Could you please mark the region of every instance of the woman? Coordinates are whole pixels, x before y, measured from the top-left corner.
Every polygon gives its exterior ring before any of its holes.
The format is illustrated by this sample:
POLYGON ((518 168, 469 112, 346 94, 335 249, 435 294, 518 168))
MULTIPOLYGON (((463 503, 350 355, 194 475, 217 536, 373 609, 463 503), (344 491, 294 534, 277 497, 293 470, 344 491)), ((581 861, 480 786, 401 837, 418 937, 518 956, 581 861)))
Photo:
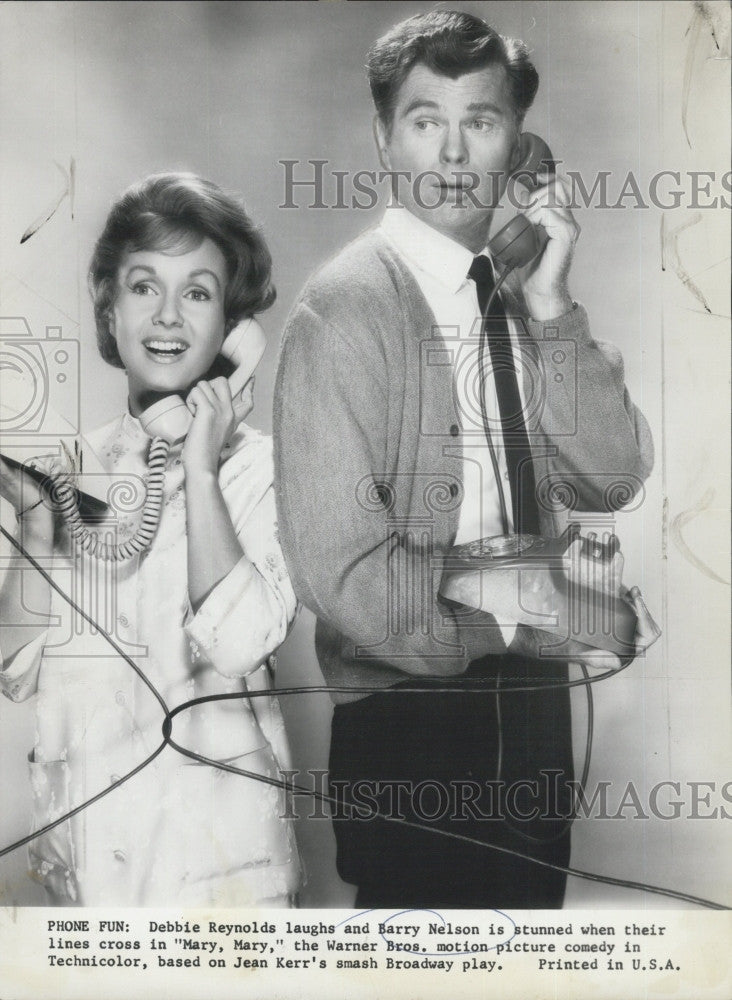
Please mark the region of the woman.
MULTIPOLYGON (((113 207, 95 250, 89 273, 100 351, 105 360, 127 372, 130 410, 87 438, 96 457, 117 484, 144 483, 151 443, 139 419, 151 403, 181 393, 193 418, 185 440, 172 444, 165 462, 161 515, 150 546, 123 562, 105 562, 77 549, 34 480, 1 464, 0 489, 16 508, 22 545, 39 560, 53 556, 54 576, 68 589, 70 579, 94 619, 107 615, 108 627, 170 709, 197 697, 268 689, 272 658, 295 616, 296 604, 277 540, 269 440, 237 419, 220 349, 226 335, 243 319, 269 306, 273 299, 268 248, 238 202, 207 181, 189 174, 154 175, 128 190, 113 207)), ((33 875, 45 885, 52 903, 63 905, 289 905, 300 881, 297 851, 281 788, 191 759, 167 746, 135 776, 120 781, 161 745, 165 709, 141 677, 26 564, 24 572, 7 572, 1 596, 3 661, 0 684, 11 700, 37 696, 37 742, 30 756, 36 830, 119 782, 117 788, 29 845, 33 875), (39 609, 51 616, 39 627, 39 609)), ((209 701, 181 712, 171 722, 174 743, 203 756, 274 780, 289 763, 282 721, 275 697, 209 701)), ((140 509, 114 520, 117 543, 135 537, 140 509)), ((251 380, 236 412, 251 409, 251 380)))

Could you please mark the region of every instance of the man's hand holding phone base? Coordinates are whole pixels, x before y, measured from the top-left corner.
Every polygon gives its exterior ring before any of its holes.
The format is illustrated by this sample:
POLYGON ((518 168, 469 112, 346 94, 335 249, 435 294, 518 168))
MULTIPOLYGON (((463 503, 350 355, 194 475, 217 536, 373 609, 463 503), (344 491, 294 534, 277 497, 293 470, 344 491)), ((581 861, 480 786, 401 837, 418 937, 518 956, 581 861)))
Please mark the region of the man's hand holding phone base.
POLYGON ((493 614, 500 621, 518 623, 510 651, 534 658, 578 662, 599 671, 619 670, 654 642, 661 635, 636 586, 629 590, 621 584, 623 561, 617 536, 611 534, 602 542, 594 533, 582 538, 579 524, 571 524, 560 538, 551 539, 525 535, 482 539, 456 547, 445 561, 440 593, 447 600, 493 614), (516 547, 505 544, 513 539, 520 541, 516 547))

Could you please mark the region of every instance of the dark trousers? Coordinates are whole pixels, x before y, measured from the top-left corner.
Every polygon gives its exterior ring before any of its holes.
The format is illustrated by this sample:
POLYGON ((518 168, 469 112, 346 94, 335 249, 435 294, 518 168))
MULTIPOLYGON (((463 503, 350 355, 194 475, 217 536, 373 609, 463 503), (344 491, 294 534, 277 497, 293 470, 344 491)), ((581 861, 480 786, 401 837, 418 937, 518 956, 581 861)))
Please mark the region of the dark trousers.
MULTIPOLYGON (((339 799, 332 811, 337 847, 337 869, 343 880, 358 885, 357 907, 478 908, 558 908, 563 904, 566 874, 482 844, 492 844, 562 867, 569 863, 572 760, 569 690, 559 689, 496 694, 492 692, 410 692, 416 681, 334 708, 330 756, 330 794, 339 799), (394 819, 373 818, 373 806, 394 819), (425 829, 399 821, 399 815, 425 829)), ((567 680, 566 665, 525 660, 509 654, 475 661, 463 677, 500 677, 501 685, 533 683, 530 678, 567 680)))

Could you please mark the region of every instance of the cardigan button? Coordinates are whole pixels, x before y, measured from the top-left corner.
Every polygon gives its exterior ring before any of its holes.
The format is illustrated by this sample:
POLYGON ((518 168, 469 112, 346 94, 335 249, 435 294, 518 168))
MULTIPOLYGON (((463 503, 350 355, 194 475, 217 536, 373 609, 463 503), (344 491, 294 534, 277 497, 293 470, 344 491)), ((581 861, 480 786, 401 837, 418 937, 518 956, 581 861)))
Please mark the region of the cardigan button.
POLYGON ((451 483, 449 487, 449 492, 452 498, 456 497, 458 493, 458 487, 455 483, 451 483))
POLYGON ((458 437, 460 432, 460 427, 456 424, 452 424, 450 428, 449 432, 452 437, 458 437))

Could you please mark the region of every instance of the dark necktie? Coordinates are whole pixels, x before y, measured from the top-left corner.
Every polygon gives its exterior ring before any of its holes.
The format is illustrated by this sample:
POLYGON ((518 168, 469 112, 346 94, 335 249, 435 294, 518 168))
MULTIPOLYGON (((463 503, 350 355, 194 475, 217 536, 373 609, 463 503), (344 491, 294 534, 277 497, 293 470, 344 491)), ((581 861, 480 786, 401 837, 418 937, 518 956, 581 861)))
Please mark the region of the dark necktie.
MULTIPOLYGON (((514 530, 519 533, 539 534, 539 520, 536 499, 535 480, 528 435, 525 424, 506 315, 498 293, 494 297, 487 315, 486 309, 494 286, 493 271, 490 261, 481 255, 474 258, 468 274, 475 282, 483 321, 481 336, 487 339, 490 352, 490 370, 493 374, 501 421, 502 436, 505 449, 512 503, 514 530)), ((484 426, 489 427, 488 413, 482 412, 484 426)))

